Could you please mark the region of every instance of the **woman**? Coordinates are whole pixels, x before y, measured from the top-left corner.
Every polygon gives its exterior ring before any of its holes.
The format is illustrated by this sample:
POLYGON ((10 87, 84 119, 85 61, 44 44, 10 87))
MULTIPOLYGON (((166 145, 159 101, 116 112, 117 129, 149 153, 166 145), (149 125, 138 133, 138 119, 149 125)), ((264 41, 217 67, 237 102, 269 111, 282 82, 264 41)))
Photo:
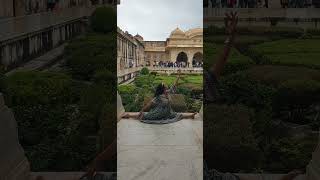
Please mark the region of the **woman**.
MULTIPOLYGON (((231 48, 234 42, 236 29, 238 18, 236 13, 229 13, 231 14, 226 14, 227 20, 226 26, 228 30, 229 36, 225 43, 226 44, 222 54, 217 61, 211 68, 209 71, 205 71, 204 78, 205 81, 204 86, 204 98, 206 104, 214 103, 217 101, 218 97, 216 86, 218 82, 218 80, 230 54, 231 48)), ((117 146, 116 139, 109 147, 96 158, 88 170, 88 172, 82 177, 93 177, 97 174, 95 170, 99 169, 97 166, 98 162, 101 162, 106 160, 111 159, 111 157, 116 155, 117 146)), ((206 166, 205 163, 204 176, 203 180, 219 180, 224 179, 239 180, 246 180, 248 179, 229 173, 221 173, 217 171, 206 166)), ((283 176, 278 179, 280 180, 292 180, 302 173, 301 171, 294 170, 283 176)), ((160 84, 157 89, 155 94, 155 98, 157 97, 164 96, 167 98, 168 91, 162 89, 166 89, 164 85, 160 86, 160 84)), ((148 117, 147 113, 142 113, 144 109, 139 114, 134 117, 140 117, 142 120, 148 117)), ((175 87, 179 79, 179 76, 174 86, 175 87)), ((169 103, 165 106, 167 107, 170 105, 169 103)), ((153 103, 156 105, 157 107, 157 103, 153 103)))
POLYGON ((132 115, 128 114, 124 115, 124 118, 132 118, 139 119, 141 122, 153 124, 164 124, 176 122, 182 119, 194 119, 196 113, 190 114, 183 114, 174 112, 171 107, 169 98, 169 94, 171 93, 175 93, 176 86, 180 78, 180 72, 179 70, 179 74, 174 84, 171 88, 167 88, 164 83, 159 84, 156 88, 154 98, 149 103, 144 106, 138 115, 132 115), (144 112, 148 109, 150 109, 149 112, 144 112))

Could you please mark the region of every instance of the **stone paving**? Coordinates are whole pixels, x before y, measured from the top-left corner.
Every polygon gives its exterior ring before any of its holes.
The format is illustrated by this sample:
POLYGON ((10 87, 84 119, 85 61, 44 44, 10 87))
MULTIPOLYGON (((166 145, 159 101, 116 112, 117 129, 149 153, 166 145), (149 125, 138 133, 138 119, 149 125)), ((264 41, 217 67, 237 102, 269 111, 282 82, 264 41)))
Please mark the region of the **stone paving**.
POLYGON ((203 122, 200 120, 190 120, 186 119, 172 124, 156 125, 142 123, 136 120, 126 119, 122 119, 118 124, 118 180, 191 180, 203 180, 203 174, 203 122))

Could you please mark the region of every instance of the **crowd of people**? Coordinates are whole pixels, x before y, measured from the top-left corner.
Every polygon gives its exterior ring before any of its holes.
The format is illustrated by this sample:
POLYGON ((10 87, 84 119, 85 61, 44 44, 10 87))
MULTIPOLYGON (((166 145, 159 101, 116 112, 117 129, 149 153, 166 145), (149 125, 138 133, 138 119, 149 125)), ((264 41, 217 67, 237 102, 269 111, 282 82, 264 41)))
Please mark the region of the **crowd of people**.
POLYGON ((117 2, 114 0, 101 0, 103 1, 95 0, 25 0, 25 8, 26 14, 31 14, 43 12, 48 11, 54 11, 59 9, 68 8, 79 6, 84 6, 88 4, 97 5, 95 4, 103 3, 103 4, 107 3, 111 4, 117 2))
POLYGON ((191 65, 189 62, 176 62, 164 61, 166 62, 160 61, 158 62, 156 61, 153 66, 154 67, 171 68, 185 68, 196 67, 200 68, 203 67, 203 62, 193 61, 191 65))
MULTIPOLYGON (((264 8, 269 8, 269 0, 209 0, 208 2, 208 6, 212 7, 221 8, 261 8, 266 7, 264 8)), ((311 7, 313 4, 313 0, 279 0, 282 7, 283 8, 304 8, 311 7)))

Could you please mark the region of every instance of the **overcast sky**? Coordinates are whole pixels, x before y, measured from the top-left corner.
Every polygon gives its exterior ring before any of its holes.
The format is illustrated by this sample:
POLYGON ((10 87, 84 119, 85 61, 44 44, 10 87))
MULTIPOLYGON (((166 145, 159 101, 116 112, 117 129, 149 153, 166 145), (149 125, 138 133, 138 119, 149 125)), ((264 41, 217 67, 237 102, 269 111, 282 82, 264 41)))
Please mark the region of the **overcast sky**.
POLYGON ((202 7, 203 0, 121 0, 121 2, 117 9, 118 17, 118 25, 123 31, 127 31, 133 35, 139 34, 144 37, 144 40, 161 40, 159 41, 165 40, 170 35, 171 31, 178 27, 185 31, 192 28, 196 28, 203 27, 203 5, 202 7))

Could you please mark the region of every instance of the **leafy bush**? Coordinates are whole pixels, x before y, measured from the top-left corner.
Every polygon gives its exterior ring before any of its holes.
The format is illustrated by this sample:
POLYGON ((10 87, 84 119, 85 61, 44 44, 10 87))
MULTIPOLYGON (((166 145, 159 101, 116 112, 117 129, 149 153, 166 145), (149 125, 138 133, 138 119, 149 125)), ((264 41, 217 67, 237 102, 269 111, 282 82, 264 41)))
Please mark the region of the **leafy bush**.
POLYGON ((101 84, 103 84, 107 86, 114 87, 117 85, 117 78, 115 74, 116 73, 110 72, 111 71, 104 69, 106 70, 100 69, 102 70, 97 70, 94 75, 93 77, 93 81, 96 83, 101 84))
POLYGON ((48 104, 67 103, 72 102, 74 97, 71 90, 72 88, 72 83, 71 78, 65 75, 61 74, 45 72, 40 72, 34 71, 30 72, 27 71, 23 72, 18 72, 11 75, 7 78, 5 80, 6 87, 5 91, 7 95, 9 105, 31 105, 48 104))
POLYGON ((107 69, 111 71, 116 71, 116 48, 116 42, 114 34, 102 35, 95 34, 91 34, 85 37, 82 37, 73 41, 67 46, 65 50, 67 65, 70 69, 72 74, 74 78, 85 80, 89 80, 93 77, 97 70, 107 69))
POLYGON ((100 7, 95 10, 90 19, 91 21, 91 26, 94 31, 101 33, 106 33, 117 30, 116 29, 117 19, 115 10, 111 7, 100 7))
POLYGON ((157 76, 158 73, 156 72, 152 72, 149 74, 156 76, 157 76))
POLYGON ((141 69, 140 74, 143 75, 148 75, 150 73, 148 68, 145 67, 141 69))
MULTIPOLYGON (((268 59, 270 63, 275 64, 295 66, 305 66, 315 68, 319 68, 320 64, 318 60, 320 56, 319 50, 320 50, 318 45, 320 41, 317 39, 287 39, 283 40, 276 41, 263 43, 258 45, 250 46, 251 53, 259 55, 268 59)), ((260 61, 257 58, 256 61, 260 61)))
POLYGON ((31 167, 33 171, 52 170, 72 170, 81 169, 88 159, 82 158, 91 153, 92 147, 84 142, 84 136, 78 132, 79 122, 79 110, 76 104, 78 99, 77 94, 78 90, 74 90, 74 84, 70 77, 62 74, 43 72, 18 72, 9 76, 5 79, 6 85, 5 89, 6 101, 13 110, 19 127, 19 138, 20 142, 26 151, 26 155, 31 162, 31 167), (83 149, 76 148, 77 142, 81 142, 83 149), (72 163, 70 159, 74 160, 72 163))
POLYGON ((135 85, 140 88, 145 88, 150 90, 155 88, 152 86, 155 79, 155 76, 149 75, 140 75, 137 77, 136 78, 134 82, 135 85))
POLYGON ((291 122, 297 123, 304 124, 306 120, 306 115, 310 107, 315 104, 319 102, 320 98, 319 94, 320 92, 320 82, 315 81, 311 80, 290 80, 280 85, 278 92, 276 94, 273 107, 275 112, 279 114, 284 113, 285 118, 291 122))
POLYGON ((272 87, 269 87, 262 84, 257 83, 256 81, 252 80, 248 77, 246 73, 240 72, 226 76, 221 79, 218 89, 219 89, 221 101, 228 104, 238 104, 240 103, 258 110, 267 108, 271 107, 273 95, 274 95, 275 91, 272 87))
POLYGON ((276 140, 271 143, 266 147, 267 149, 265 155, 265 169, 272 172, 277 173, 288 172, 293 170, 291 169, 302 169, 306 167, 310 161, 312 153, 317 143, 317 136, 314 138, 308 136, 303 138, 281 138, 276 140))
POLYGON ((296 80, 311 80, 320 81, 320 72, 317 70, 307 68, 303 67, 297 67, 279 66, 267 65, 264 65, 260 66, 255 66, 245 71, 248 76, 248 78, 258 82, 262 84, 270 86, 275 87, 277 88, 278 86, 286 81, 295 79, 296 80))
POLYGON ((253 117, 253 113, 246 107, 239 105, 232 106, 220 105, 208 105, 204 107, 204 128, 204 143, 206 146, 204 153, 206 158, 205 160, 208 164, 210 168, 218 169, 222 171, 229 172, 250 171, 259 166, 260 155, 256 140, 253 137, 251 119, 253 117))

